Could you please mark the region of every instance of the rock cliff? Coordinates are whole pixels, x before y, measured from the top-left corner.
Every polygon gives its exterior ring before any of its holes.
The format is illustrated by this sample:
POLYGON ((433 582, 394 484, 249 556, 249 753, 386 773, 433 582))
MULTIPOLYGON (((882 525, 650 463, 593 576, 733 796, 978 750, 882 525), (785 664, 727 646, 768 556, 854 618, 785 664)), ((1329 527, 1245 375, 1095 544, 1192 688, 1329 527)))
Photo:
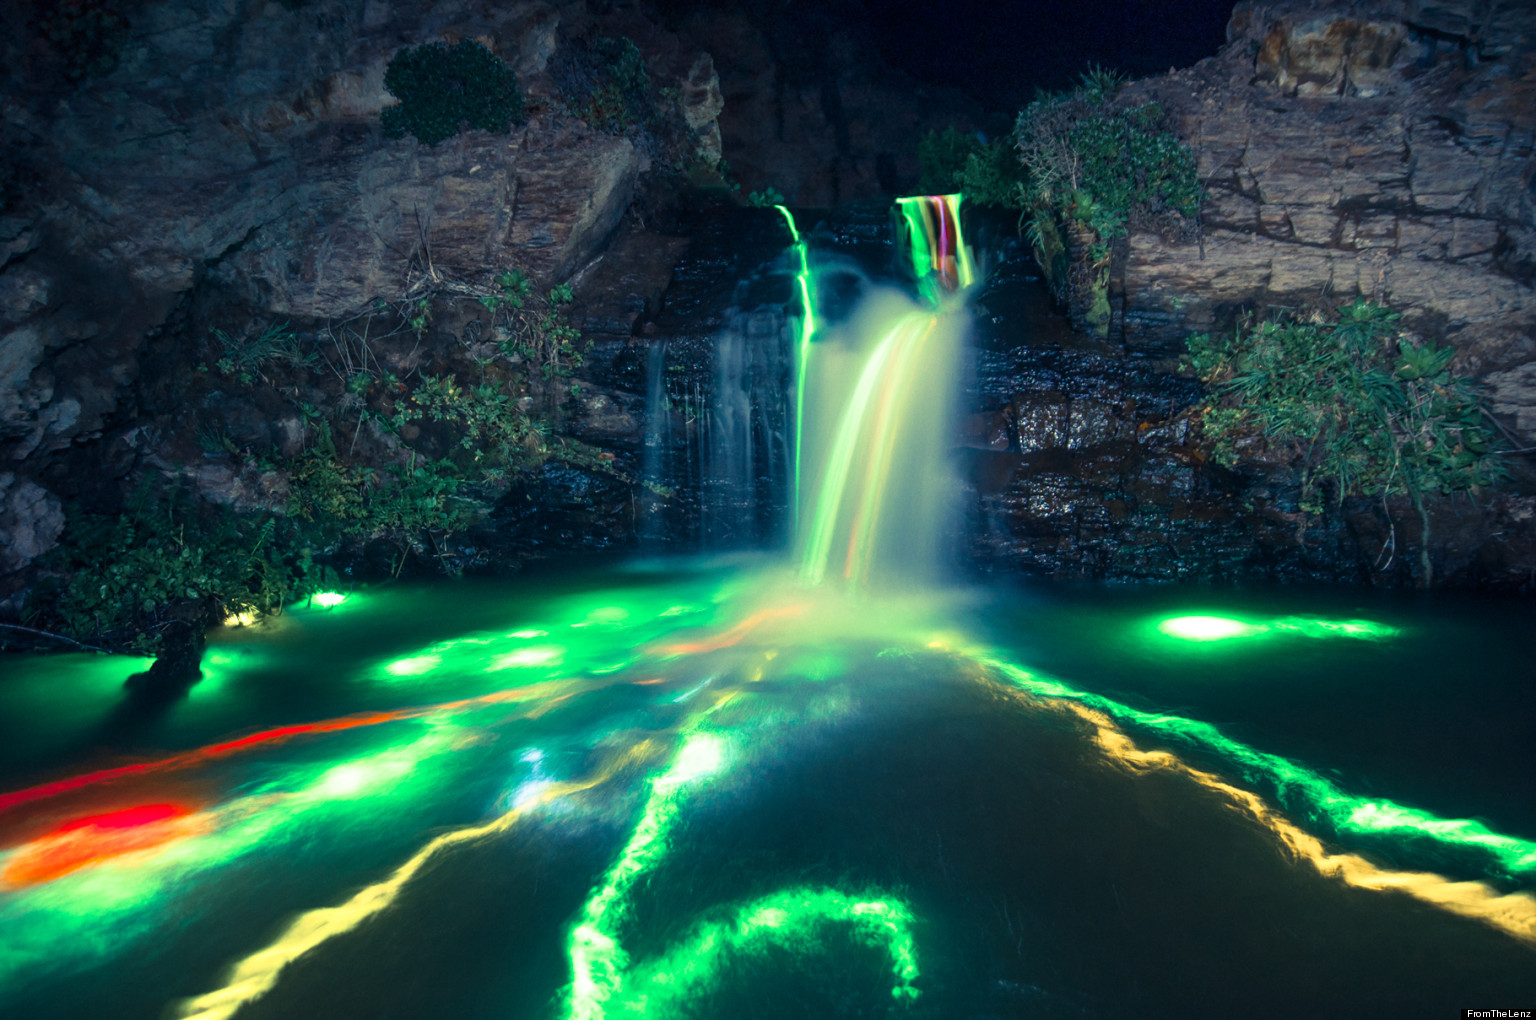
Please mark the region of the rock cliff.
POLYGON ((1128 92, 1162 103, 1180 137, 1195 149, 1206 193, 1198 236, 1186 241, 1136 233, 1118 258, 1111 284, 1118 336, 1133 346, 1167 347, 1193 332, 1230 328, 1239 313, 1342 304, 1358 296, 1392 305, 1420 333, 1455 344, 1460 368, 1484 378, 1495 408, 1526 445, 1536 438, 1536 120, 1536 7, 1512 3, 1376 0, 1366 3, 1240 3, 1234 10, 1224 52, 1189 69, 1134 84, 1128 92))
MULTIPOLYGON (((196 475, 209 465, 182 467, 171 443, 144 426, 166 376, 194 360, 190 331, 233 316, 316 329, 398 299, 424 279, 480 286, 514 263, 541 287, 573 276, 594 260, 655 172, 675 173, 686 160, 718 158, 720 91, 711 59, 624 6, 597 14, 585 3, 395 0, 282 2, 189 0, 182 3, 84 4, 111 13, 113 32, 61 19, 51 4, 8 5, 3 57, 8 70, 0 134, 5 152, 0 237, 0 526, 6 552, 0 572, 22 566, 52 545, 62 526, 61 499, 82 498, 147 461, 196 475), (513 66, 527 100, 528 120, 504 135, 469 131, 435 146, 383 137, 379 112, 394 101, 383 85, 386 64, 401 46, 475 39, 513 66), (594 37, 632 38, 686 125, 671 134, 595 127, 576 114, 563 91, 562 49, 594 37)), ((220 496, 241 502, 232 476, 220 496)))
MULTIPOLYGON (((1312 522, 1300 510, 1283 465, 1253 462, 1227 473, 1207 463, 1180 410, 1200 399, 1173 359, 1191 333, 1232 331, 1246 316, 1327 311, 1360 297, 1392 306, 1419 337, 1455 346, 1455 370, 1479 378, 1513 449, 1536 446, 1536 9, 1529 4, 1400 0, 1342 3, 1279 0, 1236 5, 1223 51, 1187 69, 1125 85, 1117 101, 1160 104, 1173 131, 1194 150, 1204 191, 1197 228, 1172 236, 1135 232, 1112 249, 1109 286, 1112 313, 1107 346, 1045 337, 983 361, 981 415, 974 422, 969 478, 978 495, 968 538, 983 568, 1102 578, 1267 578, 1393 584, 1421 583, 1412 510, 1393 501, 1348 500, 1312 522)), ((1431 500, 1433 576, 1447 584, 1528 588, 1536 562, 1536 503, 1528 457, 1512 451, 1503 458, 1514 478, 1498 490, 1431 500)))

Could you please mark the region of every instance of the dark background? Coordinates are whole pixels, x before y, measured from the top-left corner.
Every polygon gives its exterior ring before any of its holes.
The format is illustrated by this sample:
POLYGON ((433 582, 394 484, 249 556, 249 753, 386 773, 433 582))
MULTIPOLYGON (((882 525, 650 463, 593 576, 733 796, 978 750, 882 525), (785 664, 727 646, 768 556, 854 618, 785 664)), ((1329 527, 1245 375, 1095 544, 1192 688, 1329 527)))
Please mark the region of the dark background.
POLYGON ((875 0, 763 0, 747 5, 734 0, 655 0, 662 19, 676 23, 693 11, 707 8, 744 10, 774 38, 781 52, 820 49, 840 31, 869 45, 872 56, 926 84, 964 89, 991 111, 1012 111, 1029 102, 1037 88, 1055 90, 1069 86, 1092 63, 1136 77, 1162 73, 1214 54, 1225 41, 1225 28, 1234 0, 875 0))

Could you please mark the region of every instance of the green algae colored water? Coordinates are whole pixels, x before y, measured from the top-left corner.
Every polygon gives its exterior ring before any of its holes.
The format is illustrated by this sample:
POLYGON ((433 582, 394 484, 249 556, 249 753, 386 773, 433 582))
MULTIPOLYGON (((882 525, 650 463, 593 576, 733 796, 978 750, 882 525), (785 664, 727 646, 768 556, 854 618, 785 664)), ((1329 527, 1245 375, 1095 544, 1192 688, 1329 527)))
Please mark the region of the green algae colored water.
POLYGON ((135 709, 121 683, 141 662, 91 656, 8 657, 0 665, 0 1012, 17 1017, 1017 1017, 1441 1015, 1536 1001, 1536 701, 1525 647, 1528 606, 1512 603, 1326 595, 961 589, 886 595, 807 594, 789 570, 754 561, 649 566, 618 573, 382 588, 214 635, 201 683, 173 704, 135 709))

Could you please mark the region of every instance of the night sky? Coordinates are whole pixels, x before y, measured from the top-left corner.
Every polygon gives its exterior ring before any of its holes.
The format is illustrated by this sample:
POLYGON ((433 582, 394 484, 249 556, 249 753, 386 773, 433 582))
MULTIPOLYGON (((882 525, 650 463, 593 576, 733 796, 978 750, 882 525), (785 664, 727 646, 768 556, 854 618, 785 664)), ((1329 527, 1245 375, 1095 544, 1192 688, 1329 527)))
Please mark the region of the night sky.
POLYGON ((1234 0, 950 0, 940 3, 911 0, 863 0, 870 40, 892 65, 927 83, 964 88, 991 108, 1014 109, 1030 101, 1036 88, 1057 89, 1070 85, 1091 62, 1138 78, 1189 65, 1216 52, 1225 41, 1225 28, 1234 0))
POLYGON ((1070 86, 1093 63, 1136 77, 1162 73, 1214 54, 1225 42, 1225 27, 1235 0, 763 0, 748 5, 732 0, 651 0, 662 20, 676 24, 701 7, 736 11, 755 21, 775 43, 778 57, 791 74, 799 60, 808 68, 818 65, 817 55, 838 32, 864 41, 874 57, 925 84, 962 88, 992 112, 1010 114, 1031 100, 1037 88, 1053 90, 1070 86))

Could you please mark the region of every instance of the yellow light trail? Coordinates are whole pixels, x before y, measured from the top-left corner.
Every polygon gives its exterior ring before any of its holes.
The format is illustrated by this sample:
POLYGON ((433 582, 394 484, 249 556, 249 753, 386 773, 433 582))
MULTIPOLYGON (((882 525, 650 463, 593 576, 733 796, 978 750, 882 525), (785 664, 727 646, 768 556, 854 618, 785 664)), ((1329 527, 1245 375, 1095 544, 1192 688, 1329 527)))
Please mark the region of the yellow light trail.
POLYGON ((267 994, 277 983, 284 968, 328 941, 351 931, 388 908, 428 863, 445 852, 505 833, 536 808, 550 802, 600 785, 626 769, 649 758, 656 751, 653 740, 637 742, 591 775, 580 780, 550 783, 531 799, 484 824, 445 833, 431 840, 385 879, 359 891, 342 905, 311 910, 294 919, 274 943, 235 964, 223 987, 180 1003, 175 1015, 182 1020, 227 1020, 243 1007, 267 994))

